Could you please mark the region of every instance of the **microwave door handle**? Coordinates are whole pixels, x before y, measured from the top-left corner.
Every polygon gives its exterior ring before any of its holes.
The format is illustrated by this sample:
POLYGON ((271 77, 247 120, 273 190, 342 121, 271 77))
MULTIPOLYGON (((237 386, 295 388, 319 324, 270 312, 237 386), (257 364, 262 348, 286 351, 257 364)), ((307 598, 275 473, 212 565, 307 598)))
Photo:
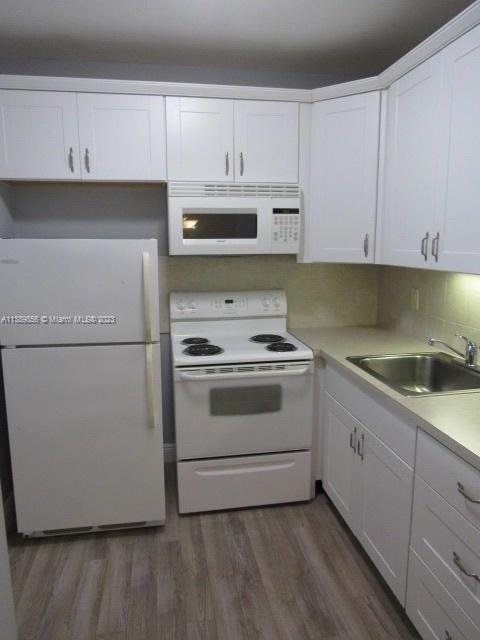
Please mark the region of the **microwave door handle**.
POLYGON ((308 365, 297 369, 285 370, 258 371, 248 372, 216 373, 209 374, 205 373, 186 371, 178 371, 181 380, 190 381, 229 380, 246 379, 270 377, 281 377, 305 375, 309 369, 308 365))

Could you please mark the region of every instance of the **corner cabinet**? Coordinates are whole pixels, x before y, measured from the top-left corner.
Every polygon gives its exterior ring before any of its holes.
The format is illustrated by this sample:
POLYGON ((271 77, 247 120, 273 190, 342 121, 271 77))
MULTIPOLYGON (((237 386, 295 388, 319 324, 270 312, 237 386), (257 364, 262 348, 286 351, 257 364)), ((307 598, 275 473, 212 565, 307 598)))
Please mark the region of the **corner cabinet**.
POLYGON ((480 218, 478 209, 480 200, 480 182, 477 177, 480 164, 480 130, 477 117, 480 112, 480 27, 476 27, 393 84, 388 91, 387 124, 383 205, 380 215, 379 262, 394 265, 476 273, 480 273, 480 218))
POLYGON ((134 96, 119 94, 80 94, 60 92, 0 90, 0 179, 9 180, 161 181, 166 179, 165 143, 165 115, 164 98, 160 96, 134 96))
POLYGON ((284 102, 196 98, 166 97, 167 128, 167 163, 169 180, 178 180, 227 182, 273 182, 298 183, 299 129, 299 108, 297 103, 284 102))
POLYGON ((311 187, 309 253, 312 261, 364 263, 372 263, 374 259, 380 115, 380 92, 371 92, 318 102, 313 105, 312 115, 311 166, 311 187))
POLYGON ((427 266, 431 237, 435 219, 439 158, 441 147, 439 134, 442 88, 441 60, 436 56, 422 64, 393 84, 388 91, 387 106, 386 147, 384 173, 385 177, 380 245, 380 262, 394 265, 414 267, 427 266))

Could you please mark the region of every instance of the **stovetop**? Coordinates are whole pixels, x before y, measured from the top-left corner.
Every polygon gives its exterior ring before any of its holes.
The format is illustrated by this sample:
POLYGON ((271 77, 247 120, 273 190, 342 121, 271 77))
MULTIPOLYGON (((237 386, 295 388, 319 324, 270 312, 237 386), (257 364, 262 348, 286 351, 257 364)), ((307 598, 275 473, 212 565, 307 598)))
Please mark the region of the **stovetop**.
POLYGON ((313 351, 287 331, 287 308, 285 292, 274 290, 269 291, 192 293, 172 293, 170 297, 170 312, 173 365, 177 367, 272 362, 285 362, 313 360, 313 351))
POLYGON ((172 334, 172 345, 174 366, 178 367, 204 365, 233 364, 251 362, 261 362, 311 360, 313 356, 312 350, 301 342, 291 334, 285 331, 275 333, 281 336, 282 340, 272 343, 261 343, 252 341, 251 337, 256 334, 251 332, 240 334, 236 332, 204 332, 200 335, 172 334), (208 343, 193 345, 183 344, 184 340, 193 337, 202 337, 208 340, 208 343), (219 347, 221 351, 210 355, 200 353, 201 347, 211 351, 213 346, 219 347), (269 348, 271 344, 280 345, 292 344, 292 347, 284 347, 282 351, 273 351, 269 348), (190 355, 192 348, 200 351, 199 355, 190 355))

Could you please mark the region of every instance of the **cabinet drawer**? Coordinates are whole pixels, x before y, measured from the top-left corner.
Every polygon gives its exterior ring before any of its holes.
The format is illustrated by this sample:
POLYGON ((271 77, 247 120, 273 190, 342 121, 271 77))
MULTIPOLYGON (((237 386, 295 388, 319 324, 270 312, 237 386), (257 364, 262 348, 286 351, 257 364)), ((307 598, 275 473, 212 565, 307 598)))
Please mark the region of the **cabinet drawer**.
POLYGON ((327 368, 326 379, 326 390, 357 419, 367 426, 374 434, 403 460, 412 467, 414 466, 415 452, 416 427, 391 409, 377 393, 374 397, 361 389, 353 382, 329 364, 327 368))
POLYGON ((477 640, 480 636, 480 630, 452 597, 448 593, 438 580, 411 548, 409 559, 409 575, 407 591, 407 601, 406 610, 407 614, 424 640, 477 640))
POLYGON ((413 548, 433 572, 443 585, 478 626, 480 627, 480 582, 473 577, 468 577, 454 561, 454 552, 458 562, 467 572, 480 574, 480 532, 464 518, 417 475, 415 481, 415 487, 412 534, 411 543, 413 548))
POLYGON ((451 505, 476 527, 480 529, 480 504, 471 501, 480 499, 480 472, 459 457, 433 438, 419 430, 416 466, 416 472, 451 505), (464 493, 468 495, 471 499, 466 498, 464 493))
POLYGON ((179 511, 182 513, 234 508, 249 506, 309 500, 311 496, 311 455, 308 451, 267 455, 226 458, 182 462, 178 463, 178 485, 179 511))

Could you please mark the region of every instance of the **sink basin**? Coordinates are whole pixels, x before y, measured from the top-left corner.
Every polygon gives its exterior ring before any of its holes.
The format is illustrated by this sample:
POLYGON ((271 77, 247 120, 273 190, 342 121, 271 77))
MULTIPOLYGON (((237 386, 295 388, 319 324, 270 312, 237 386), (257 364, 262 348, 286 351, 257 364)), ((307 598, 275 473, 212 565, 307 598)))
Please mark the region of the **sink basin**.
POLYGON ((420 396, 480 391, 480 368, 467 368, 461 359, 440 352, 438 353, 428 353, 393 355, 353 356, 346 359, 405 396, 420 396))

